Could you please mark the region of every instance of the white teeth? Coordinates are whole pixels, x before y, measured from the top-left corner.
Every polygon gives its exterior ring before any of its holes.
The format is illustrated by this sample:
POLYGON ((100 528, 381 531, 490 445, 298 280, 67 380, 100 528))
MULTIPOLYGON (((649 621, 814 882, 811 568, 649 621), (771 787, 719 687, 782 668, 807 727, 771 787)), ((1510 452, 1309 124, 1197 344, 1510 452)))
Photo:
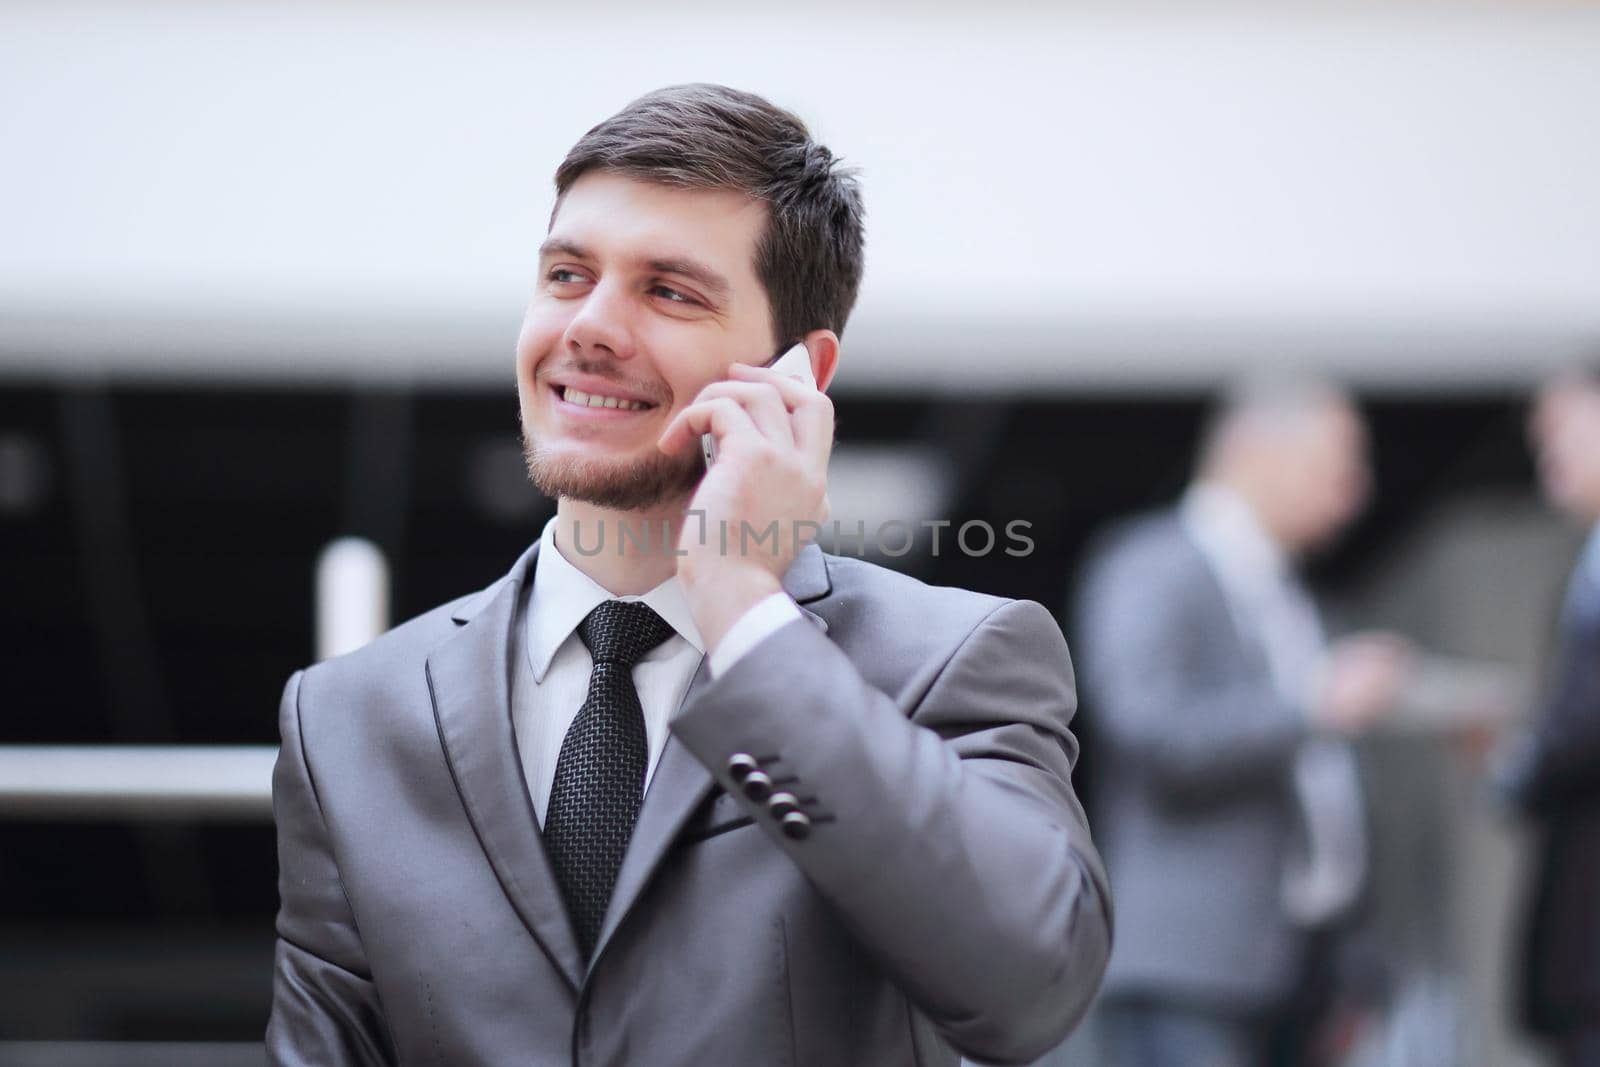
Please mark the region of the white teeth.
POLYGON ((563 396, 567 402, 594 408, 619 408, 623 410, 643 410, 649 406, 642 402, 615 397, 589 394, 570 386, 564 389, 563 396))

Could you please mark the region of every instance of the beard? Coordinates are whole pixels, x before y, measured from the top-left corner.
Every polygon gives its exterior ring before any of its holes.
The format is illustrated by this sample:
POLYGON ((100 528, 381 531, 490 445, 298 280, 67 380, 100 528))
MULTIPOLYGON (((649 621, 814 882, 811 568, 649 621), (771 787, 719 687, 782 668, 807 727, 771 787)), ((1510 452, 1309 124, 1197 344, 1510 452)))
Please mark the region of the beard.
POLYGON ((524 425, 522 436, 524 458, 530 478, 540 492, 553 499, 566 498, 617 511, 633 511, 653 507, 673 498, 689 495, 704 475, 704 462, 697 448, 682 455, 657 454, 648 458, 621 462, 555 456, 544 450, 524 425))

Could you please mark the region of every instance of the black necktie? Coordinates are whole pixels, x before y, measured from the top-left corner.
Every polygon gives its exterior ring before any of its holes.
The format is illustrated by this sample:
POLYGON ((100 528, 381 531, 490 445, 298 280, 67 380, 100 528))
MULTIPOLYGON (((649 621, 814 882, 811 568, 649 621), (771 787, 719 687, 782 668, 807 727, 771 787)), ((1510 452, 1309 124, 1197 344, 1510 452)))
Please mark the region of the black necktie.
POLYGON ((633 665, 675 633, 669 624, 643 603, 608 600, 592 610, 577 630, 594 660, 587 695, 561 746, 543 831, 547 851, 584 959, 592 953, 634 825, 642 798, 648 751, 642 708, 632 678, 633 665))

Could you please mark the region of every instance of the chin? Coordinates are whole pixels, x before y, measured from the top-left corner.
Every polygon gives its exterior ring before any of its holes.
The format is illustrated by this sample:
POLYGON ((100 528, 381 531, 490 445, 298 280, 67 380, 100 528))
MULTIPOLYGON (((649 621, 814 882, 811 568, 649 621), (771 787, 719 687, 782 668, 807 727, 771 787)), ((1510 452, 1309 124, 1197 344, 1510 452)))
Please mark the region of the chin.
POLYGON ((1593 522, 1600 519, 1600 488, 1587 495, 1578 488, 1564 486, 1547 491, 1547 495, 1556 508, 1573 520, 1581 522, 1593 522))
POLYGON ((680 457, 657 454, 651 457, 607 460, 586 456, 576 456, 541 447, 535 442, 524 439, 524 453, 530 478, 540 491, 551 498, 574 500, 617 511, 635 511, 657 506, 677 498, 687 498, 704 474, 703 462, 696 451, 680 457))
POLYGON ((1345 522, 1326 522, 1302 531, 1298 542, 1301 555, 1308 557, 1319 556, 1329 551, 1339 540, 1347 529, 1349 524, 1345 522))

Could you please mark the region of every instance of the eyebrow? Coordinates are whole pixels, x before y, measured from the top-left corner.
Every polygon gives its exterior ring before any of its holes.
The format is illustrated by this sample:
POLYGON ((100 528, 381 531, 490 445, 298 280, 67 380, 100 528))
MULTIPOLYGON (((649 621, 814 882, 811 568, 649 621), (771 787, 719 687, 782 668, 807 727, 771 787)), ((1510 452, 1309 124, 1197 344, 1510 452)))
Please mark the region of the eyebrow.
POLYGON ((659 273, 675 274, 689 279, 708 291, 713 298, 724 299, 731 293, 731 286, 724 276, 702 263, 688 258, 679 257, 675 258, 648 260, 646 264, 651 271, 659 273))
POLYGON ((539 250, 540 259, 544 259, 557 254, 561 254, 580 259, 586 259, 591 258, 589 251, 576 243, 566 239, 553 237, 544 241, 539 250))
MULTIPOLYGON (((673 274, 689 279, 704 288, 714 298, 725 299, 731 294, 732 286, 726 277, 703 262, 684 256, 647 258, 641 262, 649 270, 656 273, 673 274)), ((594 259, 590 250, 568 239, 554 237, 544 241, 539 250, 541 259, 556 255, 566 255, 576 259, 594 259)))

